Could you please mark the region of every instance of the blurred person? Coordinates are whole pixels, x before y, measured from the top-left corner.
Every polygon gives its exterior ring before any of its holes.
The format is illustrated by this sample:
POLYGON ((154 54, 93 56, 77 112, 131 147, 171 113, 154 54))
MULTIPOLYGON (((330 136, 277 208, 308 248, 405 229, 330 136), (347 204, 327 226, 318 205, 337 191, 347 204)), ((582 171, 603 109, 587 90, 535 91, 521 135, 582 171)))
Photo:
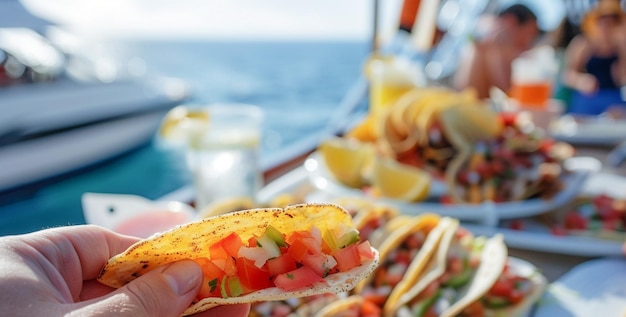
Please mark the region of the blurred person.
POLYGON ((488 98, 491 87, 494 86, 508 93, 511 85, 511 64, 514 59, 520 56, 522 52, 531 49, 541 33, 538 26, 537 17, 533 11, 523 4, 514 4, 498 12, 496 17, 489 22, 483 36, 472 44, 468 53, 463 54, 464 57, 453 79, 453 85, 460 90, 472 87, 477 91, 479 98, 488 98))
POLYGON ((596 115, 609 111, 613 108, 624 108, 625 104, 619 89, 626 84, 626 16, 618 0, 600 0, 595 7, 586 13, 581 24, 582 33, 574 38, 567 47, 565 53, 565 68, 563 72, 563 83, 573 90, 567 112, 579 114, 596 115))
MULTIPOLYGON (((118 234, 100 227, 89 225, 49 229, 23 235, 0 237, 0 312, 7 316, 179 316, 196 297, 203 279, 200 267, 192 261, 186 260, 155 269, 119 289, 114 289, 99 283, 96 279, 109 258, 125 250, 140 239, 118 234)), ((250 306, 246 304, 220 306, 193 316, 247 316, 250 306)))

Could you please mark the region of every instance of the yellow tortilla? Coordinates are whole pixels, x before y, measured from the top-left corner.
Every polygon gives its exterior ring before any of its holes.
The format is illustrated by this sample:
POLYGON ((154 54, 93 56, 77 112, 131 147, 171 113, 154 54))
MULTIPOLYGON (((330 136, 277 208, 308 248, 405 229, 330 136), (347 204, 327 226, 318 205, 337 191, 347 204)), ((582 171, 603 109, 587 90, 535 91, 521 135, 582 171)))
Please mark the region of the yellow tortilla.
MULTIPOLYGON (((415 261, 414 274, 418 275, 426 264, 435 249, 440 237, 436 236, 442 229, 436 229, 447 226, 447 220, 443 221, 438 215, 432 214, 425 214, 420 216, 411 218, 407 218, 404 225, 395 229, 381 244, 379 248, 380 258, 383 259, 387 257, 389 253, 399 246, 407 236, 419 231, 423 231, 426 235, 426 239, 422 247, 412 261, 412 266, 415 261)), ((352 292, 359 294, 365 287, 371 283, 374 274, 370 275, 358 283, 352 292)), ((393 225, 393 221, 390 225, 393 225)))
POLYGON ((417 264, 411 263, 403 279, 393 290, 383 308, 383 312, 385 316, 393 316, 400 306, 404 305, 420 294, 426 287, 445 273, 448 253, 450 246, 451 245, 459 225, 459 221, 446 218, 449 224, 441 229, 445 232, 439 234, 441 237, 435 251, 430 259, 425 269, 421 270, 416 265, 422 266, 426 265, 421 263, 417 264))
MULTIPOLYGON (((118 288, 153 269, 179 260, 206 257, 210 246, 235 231, 245 241, 254 236, 261 236, 269 225, 286 234, 295 231, 308 230, 314 225, 323 232, 339 226, 353 227, 352 218, 344 208, 333 204, 301 204, 281 208, 251 209, 208 218, 181 226, 138 242, 122 253, 111 258, 104 267, 98 279, 102 284, 118 288)), ((218 305, 276 300, 326 293, 338 293, 351 290, 356 284, 370 274, 378 264, 378 251, 372 247, 376 257, 372 260, 347 272, 332 274, 324 278, 326 283, 319 283, 303 289, 287 292, 275 287, 261 290, 238 297, 224 298, 206 298, 188 308, 182 315, 188 315, 207 310, 218 305)))
POLYGON ((394 219, 397 219, 398 215, 400 214, 398 210, 389 206, 372 206, 371 208, 361 209, 353 218, 354 224, 357 229, 360 230, 373 219, 378 218, 382 219, 383 227, 374 231, 368 238, 372 246, 377 247, 381 244, 384 239, 391 233, 385 225, 394 219))
POLYGON ((354 312, 359 312, 364 300, 363 296, 357 295, 352 295, 348 297, 334 302, 328 305, 315 314, 314 317, 335 317, 356 316, 350 313, 354 312))

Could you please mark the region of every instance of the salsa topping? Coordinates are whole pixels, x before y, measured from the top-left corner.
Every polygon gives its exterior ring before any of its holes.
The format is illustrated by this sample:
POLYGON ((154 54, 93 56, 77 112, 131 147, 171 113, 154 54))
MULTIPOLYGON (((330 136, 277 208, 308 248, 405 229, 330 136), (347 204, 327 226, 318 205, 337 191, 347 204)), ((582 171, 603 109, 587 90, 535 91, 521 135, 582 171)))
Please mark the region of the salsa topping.
POLYGON ((194 260, 202 269, 204 277, 203 285, 198 295, 198 300, 209 297, 236 297, 266 288, 277 287, 285 291, 297 290, 318 283, 325 283, 324 277, 333 273, 347 271, 362 264, 367 261, 372 260, 375 256, 368 241, 360 242, 359 233, 356 229, 345 226, 323 232, 314 226, 304 231, 295 231, 286 235, 269 224, 263 235, 244 241, 236 233, 232 233, 209 247, 207 256, 198 258, 194 260))

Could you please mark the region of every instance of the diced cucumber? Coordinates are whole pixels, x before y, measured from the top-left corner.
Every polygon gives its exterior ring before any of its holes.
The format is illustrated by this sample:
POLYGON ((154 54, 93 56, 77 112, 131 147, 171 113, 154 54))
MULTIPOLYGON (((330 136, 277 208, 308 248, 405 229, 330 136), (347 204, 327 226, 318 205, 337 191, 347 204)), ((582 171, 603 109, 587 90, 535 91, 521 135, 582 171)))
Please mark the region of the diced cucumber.
POLYGON ((287 246, 283 235, 279 230, 274 227, 270 225, 266 229, 265 233, 268 237, 274 241, 279 247, 283 247, 287 246))
POLYGON ((341 233, 337 234, 337 232, 333 230, 325 230, 323 234, 323 239, 326 243, 332 250, 336 250, 344 248, 359 241, 360 241, 359 232, 356 228, 349 228, 347 227, 342 229, 341 233))
POLYGON ((337 238, 337 244, 339 248, 343 248, 352 244, 359 242, 360 239, 359 235, 359 231, 353 228, 348 231, 344 233, 337 238))
POLYGON ((467 284, 470 280, 472 276, 473 271, 466 266, 465 266, 463 271, 462 272, 451 277, 443 284, 444 286, 451 287, 457 289, 462 287, 467 284))
POLYGON ((511 305, 511 303, 506 297, 492 296, 486 296, 483 300, 484 303, 487 308, 495 309, 507 307, 507 306, 511 305))
POLYGON ((431 297, 424 299, 416 304, 412 307, 412 311, 415 312, 415 317, 420 317, 424 316, 430 307, 433 306, 436 301, 437 301, 441 294, 441 290, 439 288, 431 297))
POLYGON ((239 280, 238 276, 224 276, 221 281, 220 290, 222 298, 235 297, 239 296, 243 293, 243 289, 239 280))
POLYGON ((227 290, 227 278, 225 275, 221 280, 220 286, 220 290, 222 298, 228 298, 229 296, 227 290))
POLYGON ((239 278, 235 276, 227 277, 228 281, 228 286, 230 293, 230 297, 235 297, 239 296, 243 294, 243 289, 241 284, 239 278))
POLYGON ((272 239, 266 234, 264 234, 264 235, 257 239, 257 245, 267 251, 270 259, 273 258, 280 256, 281 254, 279 247, 276 242, 272 239))

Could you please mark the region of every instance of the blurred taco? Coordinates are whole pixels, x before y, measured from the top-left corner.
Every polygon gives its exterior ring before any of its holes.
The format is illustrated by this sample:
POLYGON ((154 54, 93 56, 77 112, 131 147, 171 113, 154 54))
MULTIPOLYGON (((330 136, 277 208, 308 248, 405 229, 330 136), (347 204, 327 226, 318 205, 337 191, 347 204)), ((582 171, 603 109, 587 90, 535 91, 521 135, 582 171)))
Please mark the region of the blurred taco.
MULTIPOLYGON (((496 236, 485 241, 475 240, 472 247, 474 251, 479 251, 480 257, 478 267, 470 269, 471 275, 460 274, 455 276, 451 272, 451 266, 459 265, 451 261, 447 261, 448 257, 441 257, 445 248, 445 242, 449 232, 442 239, 440 251, 433 259, 439 257, 439 261, 434 261, 430 264, 441 263, 444 258, 446 267, 432 265, 431 270, 420 278, 419 282, 402 294, 395 306, 385 306, 385 312, 386 316, 465 316, 520 316, 542 295, 546 283, 545 278, 539 274, 528 276, 522 276, 507 264, 507 250, 501 236, 496 236)), ((451 246, 447 251, 448 256, 455 253, 451 246)))
POLYGON ((358 231, 354 228, 351 217, 345 209, 333 204, 303 204, 279 208, 255 209, 235 212, 209 218, 181 226, 136 243, 124 252, 111 258, 103 269, 98 279, 103 284, 117 288, 160 266, 180 260, 192 259, 202 267, 205 279, 196 301, 185 311, 184 315, 194 314, 222 304, 247 303, 287 299, 327 293, 338 293, 348 291, 357 283, 371 273, 378 263, 378 253, 368 242, 359 240, 358 231))
MULTIPOLYGON (((352 215, 354 226, 359 232, 359 236, 362 241, 368 240, 372 246, 376 248, 379 243, 388 235, 386 230, 378 230, 397 217, 399 213, 395 208, 375 203, 370 200, 355 198, 343 198, 333 201, 342 206, 352 215)), ((326 306, 342 298, 336 294, 332 293, 327 293, 275 301, 267 302, 259 302, 252 305, 249 316, 255 317, 266 316, 278 317, 285 316, 297 316, 301 317, 312 316, 326 306)))
POLYGON ((389 234, 391 229, 387 224, 395 219, 399 216, 399 211, 393 207, 380 205, 362 209, 354 215, 353 219, 355 227, 358 229, 361 240, 368 240, 373 247, 378 247, 389 234))
POLYGON ((381 308, 375 304, 367 300, 363 296, 357 295, 351 295, 349 297, 333 302, 317 312, 314 316, 319 317, 376 317, 381 316, 381 308))
MULTIPOLYGON (((398 227, 389 234, 379 247, 381 263, 368 277, 357 284, 351 293, 361 295, 368 301, 382 308, 387 301, 392 290, 404 279, 412 280, 418 277, 436 248, 441 236, 451 220, 450 218, 440 218, 435 215, 427 214, 422 216, 403 219, 404 225, 398 227), (411 267, 411 271, 407 270, 411 267)), ((395 225, 392 221, 391 225, 395 225)))

